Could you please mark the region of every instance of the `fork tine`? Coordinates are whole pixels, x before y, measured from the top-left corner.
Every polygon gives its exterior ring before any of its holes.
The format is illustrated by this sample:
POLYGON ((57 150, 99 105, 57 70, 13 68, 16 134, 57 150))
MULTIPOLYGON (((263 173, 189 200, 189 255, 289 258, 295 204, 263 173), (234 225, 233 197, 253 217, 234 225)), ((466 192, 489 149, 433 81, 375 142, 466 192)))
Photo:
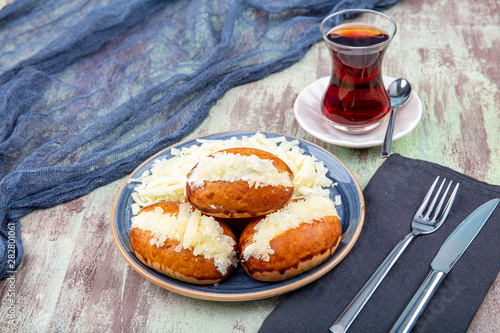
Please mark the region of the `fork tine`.
POLYGON ((420 216, 422 216, 427 205, 430 199, 430 197, 440 177, 438 176, 437 176, 434 182, 428 191, 421 204, 417 210, 417 214, 420 216))
POLYGON ((460 183, 457 183, 446 205, 443 213, 440 219, 439 223, 442 223, 446 218, 449 212, 450 211, 455 199, 460 183))
MULTIPOLYGON (((436 220, 440 213, 445 200, 451 186, 453 182, 451 181, 450 181, 443 195, 442 196, 437 208, 436 208, 434 213, 433 216, 433 221, 437 221, 436 220)), ((437 199, 437 195, 436 194, 435 200, 437 199)), ((443 185, 442 183, 441 187, 443 185)), ((444 181, 443 182, 444 184, 444 181)))
POLYGON ((430 205, 427 209, 427 212, 424 218, 428 219, 433 211, 437 200, 439 196, 445 182, 446 182, 446 178, 444 178, 439 187, 439 188, 434 196, 432 201, 430 205))

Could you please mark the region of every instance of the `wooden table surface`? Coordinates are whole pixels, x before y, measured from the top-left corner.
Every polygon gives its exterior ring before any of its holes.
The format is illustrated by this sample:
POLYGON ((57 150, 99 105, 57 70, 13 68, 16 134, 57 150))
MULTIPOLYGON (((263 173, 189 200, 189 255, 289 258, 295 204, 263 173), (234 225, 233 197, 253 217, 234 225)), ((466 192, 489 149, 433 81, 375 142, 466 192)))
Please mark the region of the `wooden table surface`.
MULTIPOLYGON (((127 264, 115 247, 110 228, 111 206, 123 179, 98 189, 87 195, 49 209, 35 211, 21 219, 25 255, 15 281, 18 310, 16 317, 19 332, 129 332, 256 332, 264 319, 281 300, 281 296, 255 301, 233 303, 198 300, 178 295, 163 289, 144 279, 127 264)), ((490 0, 463 1, 445 0, 404 0, 386 12, 398 22, 398 32, 385 56, 384 75, 407 78, 422 100, 424 111, 422 120, 412 133, 393 143, 392 151, 405 156, 439 163, 489 183, 500 185, 500 110, 500 63, 497 56, 500 51, 500 10, 498 2, 490 0)), ((209 117, 190 137, 228 130, 259 130, 285 133, 311 141, 327 149, 343 161, 353 172, 363 188, 383 161, 379 158, 380 147, 356 150, 324 143, 305 132, 296 121, 293 112, 293 103, 302 89, 319 78, 330 74, 330 60, 326 49, 320 41, 311 49, 303 60, 286 70, 259 81, 231 89, 213 108, 209 117)), ((500 275, 491 287, 468 332, 500 332, 500 275)), ((7 293, 7 283, 4 279, 0 285, 3 306, 7 293)), ((7 308, 2 306, 0 317, 5 319, 7 308)))

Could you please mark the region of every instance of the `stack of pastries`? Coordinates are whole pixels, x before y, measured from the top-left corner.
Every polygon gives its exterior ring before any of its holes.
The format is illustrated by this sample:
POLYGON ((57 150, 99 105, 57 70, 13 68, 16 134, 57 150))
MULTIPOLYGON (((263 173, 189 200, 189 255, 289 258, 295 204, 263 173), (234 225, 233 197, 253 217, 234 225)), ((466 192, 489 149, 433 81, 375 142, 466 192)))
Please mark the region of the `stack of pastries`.
POLYGON ((201 159, 187 175, 184 202, 158 202, 143 208, 132 219, 130 241, 133 252, 144 264, 162 273, 182 281, 198 284, 213 284, 223 281, 239 263, 251 277, 261 281, 279 281, 295 276, 320 264, 329 258, 339 245, 343 233, 333 200, 319 194, 307 194, 294 199, 294 174, 285 162, 269 152, 254 148, 239 147, 220 150, 201 159))

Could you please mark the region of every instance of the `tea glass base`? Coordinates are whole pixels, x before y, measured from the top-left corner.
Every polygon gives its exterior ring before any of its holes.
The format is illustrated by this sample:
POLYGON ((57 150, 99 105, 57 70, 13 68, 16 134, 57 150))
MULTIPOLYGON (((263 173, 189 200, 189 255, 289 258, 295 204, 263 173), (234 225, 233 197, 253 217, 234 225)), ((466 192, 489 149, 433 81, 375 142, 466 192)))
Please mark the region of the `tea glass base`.
POLYGON ((336 129, 349 134, 364 134, 373 130, 378 127, 383 123, 390 113, 389 112, 386 116, 379 121, 378 122, 367 125, 359 126, 347 126, 336 123, 324 116, 323 117, 328 124, 336 129))

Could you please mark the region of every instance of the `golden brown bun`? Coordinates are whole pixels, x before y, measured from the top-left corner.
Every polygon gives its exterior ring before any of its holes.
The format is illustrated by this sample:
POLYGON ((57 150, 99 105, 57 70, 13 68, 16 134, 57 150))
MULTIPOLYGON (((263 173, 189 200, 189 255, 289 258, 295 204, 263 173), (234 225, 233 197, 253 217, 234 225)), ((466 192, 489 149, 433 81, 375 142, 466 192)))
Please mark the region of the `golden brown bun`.
MULTIPOLYGON (((188 201, 195 207, 207 215, 223 218, 247 218, 265 215, 276 211, 288 203, 292 196, 294 191, 294 187, 276 186, 250 187, 248 182, 244 181, 224 182, 226 181, 205 181, 202 187, 191 186, 188 181, 186 188, 186 196, 188 201)), ((239 154, 244 156, 255 155, 262 159, 266 159, 270 160, 280 173, 288 172, 292 181, 294 176, 286 163, 274 155, 265 151, 253 148, 232 148, 221 151, 235 154, 239 154)), ((195 166, 188 175, 188 179, 198 165, 195 166)))
MULTIPOLYGON (((298 228, 288 230, 272 239, 270 243, 271 247, 275 252, 271 254, 268 262, 252 257, 246 260, 240 259, 240 263, 248 274, 255 279, 262 281, 280 281, 295 276, 312 268, 320 264, 329 258, 334 252, 340 243, 342 231, 340 222, 338 216, 326 216, 319 220, 315 220, 311 223, 301 223, 298 228)), ((239 239, 238 249, 241 256, 246 247, 252 243, 252 239, 255 233, 254 227, 264 217, 256 219, 247 226, 241 235, 239 239)))
MULTIPOLYGON (((169 239, 166 240, 163 246, 159 247, 150 244, 151 237, 151 232, 143 230, 139 228, 132 228, 130 232, 130 242, 133 252, 141 262, 159 272, 179 280, 195 284, 212 284, 220 282, 226 278, 233 269, 233 265, 228 265, 227 272, 224 276, 219 272, 214 264, 214 259, 207 259, 201 255, 195 256, 191 249, 183 249, 179 252, 174 251, 180 241, 169 239)), ((150 211, 159 206, 164 210, 164 214, 171 214, 176 215, 179 210, 179 202, 162 202, 143 208, 139 213, 150 211)), ((236 243, 236 238, 228 226, 220 220, 216 219, 224 230, 224 234, 233 238, 236 243)))

